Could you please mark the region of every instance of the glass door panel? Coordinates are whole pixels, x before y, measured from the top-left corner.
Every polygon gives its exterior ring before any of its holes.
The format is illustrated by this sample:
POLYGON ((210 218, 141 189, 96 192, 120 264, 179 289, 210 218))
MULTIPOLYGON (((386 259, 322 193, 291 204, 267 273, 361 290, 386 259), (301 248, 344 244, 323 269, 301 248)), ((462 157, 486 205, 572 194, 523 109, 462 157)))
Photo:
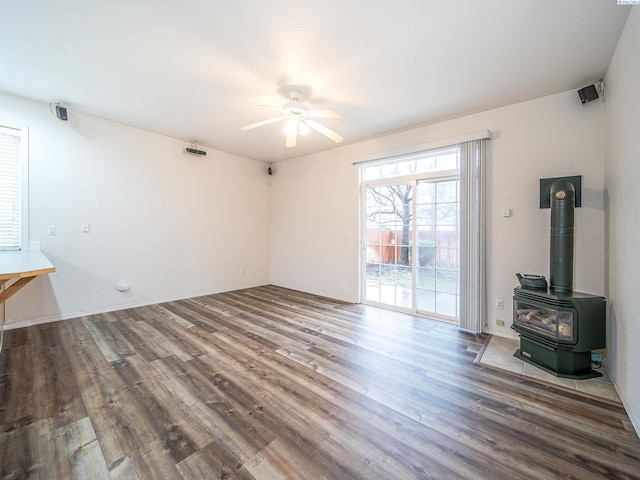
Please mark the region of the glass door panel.
POLYGON ((365 247, 366 255, 364 293, 365 301, 384 304, 405 309, 413 309, 413 279, 411 255, 411 240, 413 209, 413 184, 398 184, 373 187, 367 187, 365 193, 365 247))
POLYGON ((450 320, 457 320, 459 311, 459 180, 445 180, 441 181, 418 182, 416 189, 416 209, 418 213, 416 219, 416 245, 418 252, 416 274, 416 307, 417 311, 450 320))

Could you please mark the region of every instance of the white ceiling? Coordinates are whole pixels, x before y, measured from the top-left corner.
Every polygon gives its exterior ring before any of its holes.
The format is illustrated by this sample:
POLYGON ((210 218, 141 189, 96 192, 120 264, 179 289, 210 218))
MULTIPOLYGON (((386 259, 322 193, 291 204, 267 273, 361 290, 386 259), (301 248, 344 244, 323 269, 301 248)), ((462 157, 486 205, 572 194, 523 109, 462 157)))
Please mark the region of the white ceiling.
POLYGON ((98 2, 83 0, 2 0, 0 11, 0 91, 67 106, 70 118, 81 112, 141 128, 257 160, 270 162, 334 148, 336 144, 314 131, 299 140, 296 148, 286 148, 282 122, 243 132, 239 127, 275 116, 273 111, 256 105, 283 105, 292 84, 303 86, 303 99, 311 109, 332 109, 341 113, 343 119, 321 119, 323 124, 341 134, 348 143, 588 85, 603 78, 631 7, 619 6, 615 0, 277 0, 114 0, 98 2))

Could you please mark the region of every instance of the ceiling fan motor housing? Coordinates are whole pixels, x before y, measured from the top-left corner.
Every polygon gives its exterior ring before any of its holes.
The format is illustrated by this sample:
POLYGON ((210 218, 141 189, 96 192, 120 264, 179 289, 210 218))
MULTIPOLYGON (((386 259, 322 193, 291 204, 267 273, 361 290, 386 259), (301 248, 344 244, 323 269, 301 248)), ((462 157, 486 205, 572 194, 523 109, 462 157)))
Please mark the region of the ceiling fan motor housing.
POLYGON ((286 117, 290 118, 294 118, 300 120, 306 118, 308 115, 308 110, 304 105, 295 103, 287 103, 283 108, 283 112, 286 117))

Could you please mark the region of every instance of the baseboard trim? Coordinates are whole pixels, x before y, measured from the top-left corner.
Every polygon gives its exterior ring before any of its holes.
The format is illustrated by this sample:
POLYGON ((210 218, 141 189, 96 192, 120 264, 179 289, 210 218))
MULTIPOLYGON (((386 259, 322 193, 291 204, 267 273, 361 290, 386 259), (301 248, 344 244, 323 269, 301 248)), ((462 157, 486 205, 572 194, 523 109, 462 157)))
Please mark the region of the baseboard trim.
POLYGON ((79 318, 106 313, 154 305, 193 298, 197 298, 203 296, 261 286, 269 284, 263 284, 261 285, 253 285, 230 290, 224 290, 216 291, 183 297, 170 298, 146 302, 135 303, 123 305, 107 307, 104 308, 70 313, 62 315, 51 316, 30 320, 26 320, 5 324, 2 330, 5 331, 51 323, 79 318))

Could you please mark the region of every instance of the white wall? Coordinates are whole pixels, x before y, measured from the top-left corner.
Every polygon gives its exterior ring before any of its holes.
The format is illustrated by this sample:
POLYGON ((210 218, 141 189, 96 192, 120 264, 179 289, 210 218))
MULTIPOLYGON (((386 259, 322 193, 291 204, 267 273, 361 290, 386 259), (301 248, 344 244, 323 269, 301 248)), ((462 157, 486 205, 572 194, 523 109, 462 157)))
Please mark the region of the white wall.
POLYGON ((268 282, 269 262, 269 186, 264 163, 210 150, 205 158, 183 154, 185 142, 71 111, 68 122, 61 122, 49 111, 49 105, 0 93, 0 124, 17 127, 29 127, 30 241, 41 241, 41 248, 56 267, 56 273, 36 279, 6 303, 6 322, 15 326, 176 299, 264 284, 268 282), (130 292, 120 293, 115 289, 120 279, 126 279, 131 285, 130 292), (90 222, 91 233, 80 233, 80 224, 83 220, 90 222), (47 236, 47 225, 57 225, 57 236, 47 236))
POLYGON ((348 157, 341 156, 339 150, 276 164, 272 187, 271 238, 271 283, 278 285, 352 302, 356 301, 358 266, 358 212, 357 169, 351 166, 348 157))
POLYGON ((638 128, 640 112, 640 62, 637 55, 640 50, 640 7, 633 7, 606 76, 605 115, 605 183, 607 198, 606 280, 606 288, 609 305, 608 334, 610 356, 606 359, 609 370, 636 430, 640 432, 640 351, 637 344, 640 339, 640 317, 638 313, 638 295, 640 264, 640 216, 637 209, 640 204, 640 145, 638 128))
POLYGON ((357 300, 358 256, 357 168, 352 161, 378 157, 414 145, 423 144, 487 129, 494 133, 488 147, 488 247, 487 251, 489 310, 487 331, 510 337, 512 290, 517 285, 516 272, 549 275, 549 210, 539 210, 539 178, 583 174, 584 206, 576 211, 575 289, 594 294, 604 294, 603 129, 603 110, 601 101, 582 106, 575 90, 562 93, 348 146, 340 147, 329 152, 277 163, 272 190, 271 283, 351 301, 357 300), (504 310, 494 310, 494 298, 504 299, 504 310), (501 208, 511 208, 514 214, 507 219, 501 216, 501 208), (505 327, 495 325, 495 318, 505 320, 505 327))

